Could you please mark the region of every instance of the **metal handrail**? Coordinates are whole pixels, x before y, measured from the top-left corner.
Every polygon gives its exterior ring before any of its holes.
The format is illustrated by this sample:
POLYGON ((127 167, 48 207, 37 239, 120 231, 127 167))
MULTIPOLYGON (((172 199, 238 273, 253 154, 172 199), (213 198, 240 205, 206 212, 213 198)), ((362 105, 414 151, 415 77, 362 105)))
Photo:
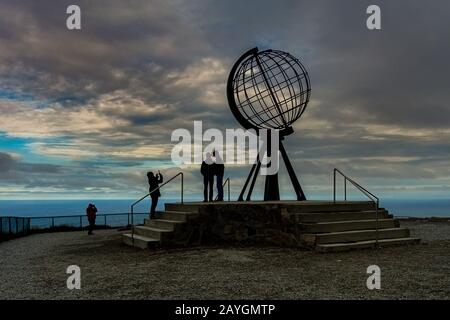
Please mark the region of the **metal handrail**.
POLYGON ((333 174, 333 199, 336 204, 336 173, 339 173, 344 179, 344 201, 347 201, 347 180, 374 203, 376 215, 376 247, 378 247, 379 241, 379 219, 378 215, 379 207, 379 198, 355 181, 346 175, 340 170, 334 167, 333 174))
POLYGON ((131 224, 130 226, 131 228, 132 242, 134 246, 134 206, 139 203, 143 200, 150 196, 150 194, 160 189, 167 184, 176 178, 181 175, 181 203, 184 203, 184 176, 183 172, 180 172, 156 188, 152 190, 147 194, 136 201, 131 205, 130 213, 131 217, 131 224))
MULTIPOLYGON (((223 182, 222 187, 225 187, 226 184, 229 184, 227 185, 228 189, 227 191, 228 193, 228 201, 230 201, 230 179, 229 177, 223 182)), ((215 199, 216 200, 218 200, 218 194, 215 199)))

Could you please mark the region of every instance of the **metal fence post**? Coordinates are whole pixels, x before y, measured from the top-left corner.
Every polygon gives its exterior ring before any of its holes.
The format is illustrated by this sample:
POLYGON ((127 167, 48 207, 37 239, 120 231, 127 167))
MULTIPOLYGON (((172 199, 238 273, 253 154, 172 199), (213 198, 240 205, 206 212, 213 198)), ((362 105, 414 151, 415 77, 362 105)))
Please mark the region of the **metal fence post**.
POLYGON ((54 228, 55 227, 54 222, 54 217, 52 217, 52 228, 54 228))
POLYGON ((81 215, 79 216, 80 220, 80 229, 82 229, 82 216, 81 215))
POLYGON ((104 218, 104 225, 106 228, 107 224, 107 216, 105 213, 104 218))

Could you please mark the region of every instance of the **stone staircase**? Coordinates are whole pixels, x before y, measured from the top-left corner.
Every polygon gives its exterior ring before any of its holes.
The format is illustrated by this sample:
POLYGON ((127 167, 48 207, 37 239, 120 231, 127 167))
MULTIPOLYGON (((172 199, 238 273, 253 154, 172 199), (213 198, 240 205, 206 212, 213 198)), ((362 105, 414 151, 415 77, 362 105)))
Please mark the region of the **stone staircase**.
MULTIPOLYGON (((377 223, 375 210, 371 211, 335 212, 298 214, 297 216, 301 232, 301 241, 308 247, 320 252, 332 252, 375 247, 377 238, 376 229, 377 223)), ((410 237, 409 229, 400 227, 400 223, 389 214, 387 210, 381 208, 378 212, 378 244, 380 247, 391 245, 414 244, 419 242, 419 239, 410 237)))
POLYGON ((125 244, 139 248, 144 249, 153 247, 162 246, 168 242, 172 242, 175 233, 179 227, 187 222, 190 217, 194 217, 195 213, 179 211, 167 211, 163 212, 156 213, 156 219, 144 219, 144 225, 134 226, 134 236, 130 233, 126 233, 122 235, 122 239, 125 244))
MULTIPOLYGON (((166 211, 157 215, 157 219, 146 219, 143 226, 135 226, 134 243, 130 233, 123 235, 123 243, 144 249, 155 246, 172 246, 177 244, 190 245, 194 233, 199 238, 198 243, 207 243, 213 239, 228 243, 260 243, 303 247, 322 252, 333 252, 367 248, 372 248, 376 247, 377 231, 376 213, 371 202, 342 202, 338 203, 322 201, 290 201, 268 202, 253 201, 251 202, 239 202, 166 204, 166 211), (209 234, 202 238, 201 234, 209 234)), ((411 237, 408 229, 400 227, 400 222, 381 207, 378 211, 378 243, 380 247, 395 245, 413 244, 418 243, 419 239, 411 237)))

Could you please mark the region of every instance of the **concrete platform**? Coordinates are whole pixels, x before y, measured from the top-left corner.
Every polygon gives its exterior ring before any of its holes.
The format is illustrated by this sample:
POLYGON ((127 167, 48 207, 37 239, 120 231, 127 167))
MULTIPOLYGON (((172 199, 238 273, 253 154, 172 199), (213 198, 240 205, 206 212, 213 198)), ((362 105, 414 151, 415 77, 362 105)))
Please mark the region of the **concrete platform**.
MULTIPOLYGON (((144 225, 135 227, 135 233, 138 237, 135 246, 140 248, 151 247, 157 241, 160 246, 189 246, 201 244, 210 244, 269 245, 307 248, 322 252, 347 250, 371 247, 376 239, 382 240, 383 246, 391 244, 395 245, 417 243, 420 239, 410 238, 408 229, 400 227, 400 223, 384 208, 379 208, 377 213, 374 202, 364 201, 322 201, 318 200, 300 201, 288 200, 286 201, 251 201, 166 203, 165 211, 157 214, 157 219, 146 220, 144 225), (148 246, 144 245, 147 237, 148 246)), ((124 238, 124 243, 133 245, 133 239, 129 233, 124 238)))

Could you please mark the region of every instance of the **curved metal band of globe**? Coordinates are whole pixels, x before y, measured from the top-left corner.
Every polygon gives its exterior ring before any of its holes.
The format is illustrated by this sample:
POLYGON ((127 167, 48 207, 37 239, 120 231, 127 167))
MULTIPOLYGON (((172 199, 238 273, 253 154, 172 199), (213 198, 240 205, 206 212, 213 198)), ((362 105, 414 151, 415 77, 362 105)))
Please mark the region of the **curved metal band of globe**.
POLYGON ((255 47, 245 53, 236 61, 231 70, 228 78, 227 85, 227 98, 229 105, 231 111, 236 119, 244 129, 251 129, 255 127, 244 117, 242 115, 239 111, 234 98, 234 77, 238 68, 243 61, 248 57, 257 54, 259 48, 255 47))
MULTIPOLYGON (((301 117, 306 108, 310 95, 310 83, 308 73, 299 60, 284 52, 272 50, 260 51, 255 47, 242 55, 235 63, 230 72, 227 83, 227 97, 230 108, 236 119, 244 129, 255 129, 259 133, 259 129, 274 129, 279 130, 280 142, 279 140, 280 151, 298 200, 306 200, 306 197, 300 185, 282 142, 284 137, 293 133, 292 123, 301 117), (288 76, 288 71, 295 75, 288 76), (288 91, 288 99, 286 95, 284 91, 288 91), (257 111, 253 103, 259 107, 257 111), (240 100, 243 95, 244 101, 240 100)), ((249 186, 246 197, 247 201, 251 200, 251 195, 261 167, 259 156, 253 165, 238 199, 243 202, 246 191, 249 186)), ((264 200, 280 200, 278 174, 266 175, 264 200)), ((268 155, 270 158, 270 134, 268 134, 268 155)))

